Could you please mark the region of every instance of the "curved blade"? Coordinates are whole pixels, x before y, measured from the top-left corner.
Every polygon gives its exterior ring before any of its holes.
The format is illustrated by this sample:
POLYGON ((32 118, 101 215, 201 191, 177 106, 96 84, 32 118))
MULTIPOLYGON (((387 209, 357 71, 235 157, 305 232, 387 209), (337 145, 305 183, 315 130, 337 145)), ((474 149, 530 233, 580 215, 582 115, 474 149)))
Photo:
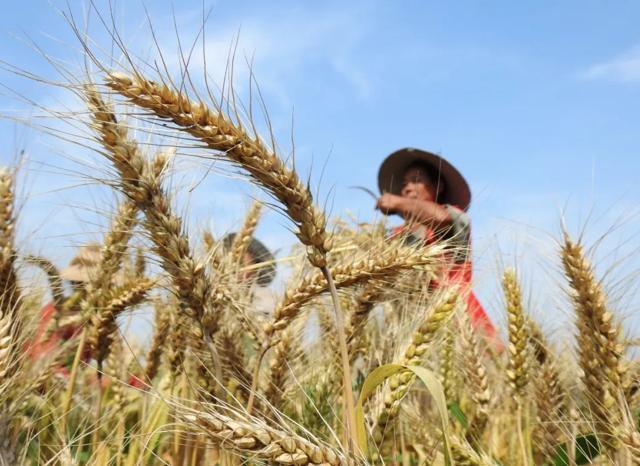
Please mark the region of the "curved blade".
POLYGON ((371 190, 365 187, 361 186, 351 186, 348 188, 353 189, 355 189, 360 190, 368 194, 375 200, 379 199, 378 198, 378 195, 377 195, 371 190))

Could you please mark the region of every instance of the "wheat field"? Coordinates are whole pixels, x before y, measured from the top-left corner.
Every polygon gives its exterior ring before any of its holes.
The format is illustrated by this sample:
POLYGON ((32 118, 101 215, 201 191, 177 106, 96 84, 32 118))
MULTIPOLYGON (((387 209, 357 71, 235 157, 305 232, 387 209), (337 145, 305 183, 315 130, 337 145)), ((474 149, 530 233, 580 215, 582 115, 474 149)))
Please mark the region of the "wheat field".
POLYGON ((567 231, 559 239, 555 264, 565 272, 557 292, 569 294, 575 325, 562 348, 552 343, 527 311, 517 271, 507 267, 495 280, 502 283, 507 330, 502 346, 474 328, 465 309, 466 290, 450 285, 435 290, 428 283, 439 274, 442 256, 456 247, 444 242, 424 247, 407 245, 401 237, 390 238, 383 224, 357 224, 338 219, 329 222, 311 187, 279 151, 272 134, 258 135, 251 109, 237 101, 232 85, 198 87, 185 69, 182 76, 169 76, 163 67, 137 62, 114 34, 114 45, 124 59, 106 60, 72 21, 89 65, 82 74, 70 75, 66 87, 83 101, 85 110, 61 116, 82 130, 75 143, 87 147, 109 167, 104 183, 114 190, 120 202, 108 215, 110 226, 103 236, 96 265, 86 281, 69 286, 51 260, 18 249, 15 167, 4 167, 0 178, 0 465, 164 465, 181 466, 251 464, 308 465, 384 464, 407 465, 640 465, 640 434, 638 430, 638 366, 630 356, 619 315, 608 303, 607 292, 580 240, 567 231), (263 199, 252 204, 230 247, 206 230, 187 233, 184 206, 177 205, 171 182, 173 161, 187 148, 197 148, 200 158, 225 162, 262 190, 263 199), (272 264, 247 264, 244 258, 263 211, 267 206, 285 215, 299 242, 287 259, 294 271, 284 293, 266 314, 255 307, 256 271, 272 264), (117 323, 141 307, 153 308, 154 332, 148 346, 129 345, 117 323), (43 293, 20 272, 26 267, 39 267, 46 275, 55 312, 44 328, 40 325, 43 293), (72 334, 49 345, 55 335, 70 329, 72 334), (151 136, 163 142, 149 145, 151 136))

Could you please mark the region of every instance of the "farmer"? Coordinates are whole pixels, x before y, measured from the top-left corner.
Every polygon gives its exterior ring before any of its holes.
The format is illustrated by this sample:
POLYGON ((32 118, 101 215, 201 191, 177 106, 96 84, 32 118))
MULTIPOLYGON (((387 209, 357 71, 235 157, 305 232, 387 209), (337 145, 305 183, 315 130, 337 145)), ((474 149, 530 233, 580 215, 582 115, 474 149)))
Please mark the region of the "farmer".
MULTIPOLYGON (((74 294, 66 300, 63 309, 57 309, 52 301, 41 309, 38 324, 33 341, 29 347, 28 352, 32 359, 38 359, 51 353, 70 343, 69 349, 64 352, 64 357, 56 369, 56 374, 63 377, 69 376, 82 328, 81 320, 71 324, 66 317, 72 317, 80 313, 80 305, 86 296, 87 285, 95 274, 102 258, 102 245, 98 243, 89 243, 79 247, 76 255, 70 262, 68 266, 60 271, 60 278, 69 282, 74 294)), ((141 388, 145 385, 136 375, 130 374, 129 385, 137 388, 141 388)), ((90 362, 92 356, 90 347, 86 344, 80 359, 84 363, 90 362)), ((117 286, 122 284, 124 278, 121 272, 117 272, 112 283, 117 286)), ((109 384, 108 380, 103 379, 103 384, 109 384)))
POLYGON ((378 182, 381 195, 377 201, 376 208, 386 215, 396 214, 404 218, 404 224, 393 229, 394 235, 406 235, 405 242, 430 244, 447 239, 453 248, 445 255, 442 275, 432 280, 429 286, 435 288, 447 283, 460 284, 467 288, 467 309, 472 325, 497 347, 501 346, 497 339, 495 329, 482 306, 471 289, 472 275, 472 266, 470 252, 470 219, 467 212, 471 199, 470 187, 457 169, 439 155, 413 148, 405 148, 392 153, 383 161, 378 174, 378 182))
MULTIPOLYGON (((29 346, 29 353, 33 360, 45 356, 73 339, 78 337, 82 329, 80 325, 75 323, 64 323, 64 318, 79 312, 79 304, 86 294, 86 286, 99 263, 101 256, 101 245, 96 243, 89 243, 79 247, 77 254, 70 262, 68 266, 60 271, 60 278, 69 281, 74 294, 65 302, 65 309, 56 309, 53 302, 46 304, 40 311, 38 325, 34 335, 33 343, 29 346), (61 325, 54 324, 56 318, 61 325)), ((74 351, 67 351, 65 359, 55 372, 61 375, 67 376, 74 356, 74 351)), ((92 357, 88 345, 82 355, 82 360, 87 363, 92 357)))

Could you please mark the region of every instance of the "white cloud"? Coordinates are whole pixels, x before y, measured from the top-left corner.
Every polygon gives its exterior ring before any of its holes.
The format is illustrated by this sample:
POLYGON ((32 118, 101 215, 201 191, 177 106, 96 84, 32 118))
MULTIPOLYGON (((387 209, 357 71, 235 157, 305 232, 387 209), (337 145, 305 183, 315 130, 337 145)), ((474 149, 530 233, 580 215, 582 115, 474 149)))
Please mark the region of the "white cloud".
POLYGON ((635 47, 623 54, 609 61, 595 64, 588 68, 581 76, 587 79, 594 80, 602 79, 628 83, 631 82, 640 82, 640 45, 636 45, 635 47))

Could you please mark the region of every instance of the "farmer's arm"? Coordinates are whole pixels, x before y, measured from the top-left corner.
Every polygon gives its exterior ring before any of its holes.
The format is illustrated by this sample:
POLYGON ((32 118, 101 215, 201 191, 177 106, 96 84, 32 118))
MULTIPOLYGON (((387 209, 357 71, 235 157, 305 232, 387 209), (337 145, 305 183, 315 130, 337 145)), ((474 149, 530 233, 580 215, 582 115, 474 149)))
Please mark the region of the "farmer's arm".
POLYGON ((451 224, 452 220, 450 213, 445 206, 438 204, 434 202, 412 199, 396 195, 385 193, 378 199, 376 207, 384 213, 399 213, 403 218, 413 220, 419 223, 434 223, 440 225, 446 225, 451 224))

